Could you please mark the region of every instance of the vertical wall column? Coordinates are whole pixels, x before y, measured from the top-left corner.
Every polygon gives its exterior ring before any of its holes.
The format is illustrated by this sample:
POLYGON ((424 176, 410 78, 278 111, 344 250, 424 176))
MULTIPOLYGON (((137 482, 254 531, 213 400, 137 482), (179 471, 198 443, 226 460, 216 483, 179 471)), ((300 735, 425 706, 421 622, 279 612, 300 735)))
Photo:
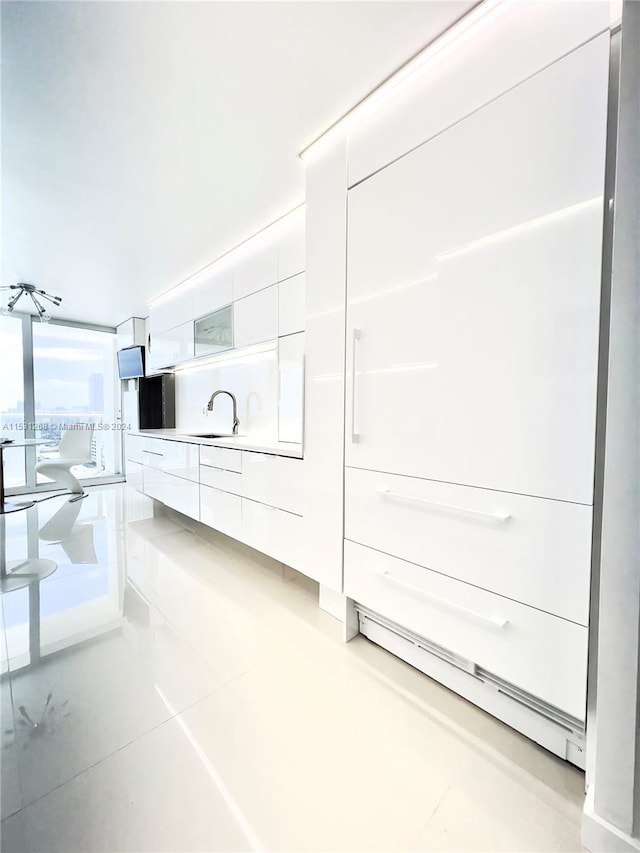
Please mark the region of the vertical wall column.
POLYGON ((342 591, 344 441, 344 394, 347 191, 346 141, 340 138, 330 147, 317 153, 306 163, 306 344, 305 367, 305 437, 304 441, 306 494, 305 521, 307 550, 305 571, 324 586, 338 593, 342 591))
POLYGON ((623 8, 621 43, 617 163, 616 178, 607 401, 602 496, 602 526, 596 664, 588 687, 592 700, 588 722, 588 751, 587 796, 583 827, 583 844, 592 851, 640 850, 640 482, 640 337, 638 333, 640 317, 639 233, 640 211, 640 53, 640 3, 626 1, 623 8))

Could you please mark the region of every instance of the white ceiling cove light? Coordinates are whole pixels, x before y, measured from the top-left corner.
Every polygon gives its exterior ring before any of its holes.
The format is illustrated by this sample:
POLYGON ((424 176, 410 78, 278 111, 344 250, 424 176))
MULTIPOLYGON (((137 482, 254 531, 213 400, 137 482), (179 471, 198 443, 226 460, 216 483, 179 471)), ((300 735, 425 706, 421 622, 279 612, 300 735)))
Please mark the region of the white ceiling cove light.
POLYGON ((57 307, 62 303, 62 297, 51 295, 31 284, 25 283, 18 283, 14 285, 0 287, 1 291, 16 291, 15 295, 12 296, 7 305, 2 307, 2 313, 7 314, 13 312, 16 304, 23 295, 28 295, 35 306, 40 321, 44 323, 48 323, 51 317, 40 300, 45 299, 57 307))
POLYGON ((378 108, 380 104, 417 74, 436 61, 441 59, 451 51, 476 33, 477 29, 511 4, 512 0, 483 0, 455 24, 429 44, 421 51, 403 65, 316 138, 299 153, 299 158, 304 159, 315 153, 333 138, 336 133, 341 132, 364 115, 378 108))

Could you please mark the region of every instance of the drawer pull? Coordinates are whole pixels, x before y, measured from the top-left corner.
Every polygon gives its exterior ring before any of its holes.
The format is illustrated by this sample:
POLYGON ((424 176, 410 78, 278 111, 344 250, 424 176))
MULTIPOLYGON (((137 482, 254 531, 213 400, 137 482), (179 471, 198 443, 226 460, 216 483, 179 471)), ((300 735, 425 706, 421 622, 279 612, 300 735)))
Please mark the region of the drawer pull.
POLYGON ((498 521, 505 522, 511 518, 511 514, 499 511, 491 512, 486 512, 468 508, 429 500, 417 497, 395 493, 385 487, 377 489, 379 494, 398 499, 405 500, 456 512, 460 512, 471 515, 498 521))
POLYGON ((163 457, 164 455, 163 453, 155 452, 157 451, 152 451, 144 449, 143 452, 146 453, 157 456, 163 457))
POLYGON ((432 594, 421 588, 391 575, 387 570, 381 573, 383 578, 417 593, 436 603, 455 610, 498 628, 502 628, 506 626, 509 620, 505 618, 496 616, 489 616, 462 606, 456 603, 432 594))

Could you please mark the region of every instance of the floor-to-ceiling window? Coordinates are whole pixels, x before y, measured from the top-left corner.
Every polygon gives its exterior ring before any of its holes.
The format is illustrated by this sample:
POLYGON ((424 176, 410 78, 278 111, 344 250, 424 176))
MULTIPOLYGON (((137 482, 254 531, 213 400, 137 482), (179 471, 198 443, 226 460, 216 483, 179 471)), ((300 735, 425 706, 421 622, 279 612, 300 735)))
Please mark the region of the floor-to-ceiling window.
MULTIPOLYGON (((0 368, 1 372, 0 391, 0 437, 14 440, 25 436, 25 407, 23 353, 23 322, 20 317, 0 315, 0 368)), ((6 488, 25 486, 25 450, 17 446, 5 454, 4 474, 6 488)))
POLYGON ((91 424, 93 428, 90 461, 73 469, 74 475, 87 482, 117 476, 121 470, 121 435, 117 418, 117 400, 120 388, 116 365, 116 335, 114 329, 63 322, 42 323, 29 315, 12 314, 0 317, 0 357, 2 361, 2 381, 0 385, 0 408, 2 435, 11 438, 27 437, 42 440, 37 445, 24 450, 17 447, 5 453, 6 489, 22 491, 45 486, 52 481, 34 471, 37 462, 56 455, 56 445, 66 429, 77 429, 80 424, 91 424))
MULTIPOLYGON (((115 366, 115 334, 110 332, 53 324, 33 324, 33 360, 36 437, 51 440, 59 440, 64 430, 86 423, 94 426, 90 462, 73 470, 78 479, 91 479, 99 476, 116 474, 119 470, 119 434, 116 428, 115 366)), ((46 458, 50 452, 44 445, 39 451, 40 458, 46 458)))

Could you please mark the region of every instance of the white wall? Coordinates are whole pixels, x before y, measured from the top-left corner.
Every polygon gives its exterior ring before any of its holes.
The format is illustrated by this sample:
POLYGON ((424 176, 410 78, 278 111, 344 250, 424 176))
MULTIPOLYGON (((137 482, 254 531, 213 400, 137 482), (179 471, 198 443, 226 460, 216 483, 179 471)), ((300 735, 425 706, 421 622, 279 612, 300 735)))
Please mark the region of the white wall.
POLYGON ((204 415, 203 411, 212 393, 219 389, 230 390, 236 397, 240 422, 239 433, 277 441, 278 429, 278 354, 275 344, 272 350, 252 355, 239 355, 211 366, 176 372, 176 428, 185 431, 231 432, 232 423, 232 410, 230 398, 224 396, 216 398, 214 411, 204 415))

